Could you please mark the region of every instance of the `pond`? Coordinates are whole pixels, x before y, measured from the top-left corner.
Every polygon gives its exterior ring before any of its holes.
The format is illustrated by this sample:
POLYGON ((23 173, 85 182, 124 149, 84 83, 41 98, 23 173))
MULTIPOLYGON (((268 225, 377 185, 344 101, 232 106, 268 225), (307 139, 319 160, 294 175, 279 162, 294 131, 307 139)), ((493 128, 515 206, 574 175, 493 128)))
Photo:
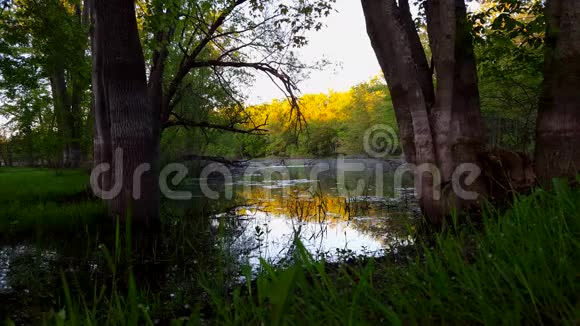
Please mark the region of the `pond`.
MULTIPOLYGON (((230 222, 234 221, 239 231, 231 241, 229 248, 234 251, 236 256, 255 267, 261 259, 274 263, 289 257, 295 239, 299 239, 312 255, 332 261, 346 254, 374 256, 379 255, 386 249, 411 242, 407 228, 420 213, 415 199, 411 175, 398 168, 404 163, 399 160, 346 159, 328 160, 288 159, 284 160, 254 160, 242 168, 205 172, 209 178, 192 178, 185 181, 185 187, 199 198, 213 197, 218 201, 240 204, 224 212, 220 212, 211 216, 216 227, 225 218, 230 222)), ((191 203, 180 203, 187 206, 191 203)))

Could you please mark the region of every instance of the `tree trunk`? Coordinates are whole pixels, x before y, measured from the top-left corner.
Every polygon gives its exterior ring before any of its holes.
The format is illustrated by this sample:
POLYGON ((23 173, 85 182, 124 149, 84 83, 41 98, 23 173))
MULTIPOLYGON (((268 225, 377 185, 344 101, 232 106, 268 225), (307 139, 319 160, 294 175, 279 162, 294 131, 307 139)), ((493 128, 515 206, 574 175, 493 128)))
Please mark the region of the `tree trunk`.
POLYGON ((71 120, 69 116, 70 105, 70 101, 67 90, 67 84, 65 74, 65 68, 61 65, 54 67, 50 77, 52 94, 54 106, 54 113, 56 116, 57 127, 59 135, 61 149, 60 166, 69 166, 69 145, 71 137, 71 126, 70 124, 71 120))
MULTIPOLYGON (((83 132, 82 119, 82 106, 83 94, 89 85, 89 81, 83 75, 82 67, 77 67, 73 64, 69 66, 69 71, 70 80, 69 84, 70 104, 68 115, 70 130, 70 140, 68 143, 68 164, 72 167, 79 167, 83 159, 83 154, 81 146, 81 140, 83 132)), ((90 5, 89 0, 83 0, 75 5, 75 14, 79 24, 83 31, 87 31, 90 25, 89 16, 89 11, 90 5)), ((76 58, 84 59, 86 47, 84 45, 74 49, 76 58)))
POLYGON ((7 166, 12 167, 13 165, 13 157, 12 152, 13 140, 9 140, 11 141, 6 144, 6 159, 5 157, 6 164, 7 166))
POLYGON ((148 96, 144 58, 138 33, 134 4, 132 0, 100 1, 95 0, 93 4, 93 78, 95 133, 95 162, 112 164, 112 172, 122 168, 122 173, 117 177, 114 172, 101 174, 100 183, 105 191, 117 184, 121 186, 121 192, 108 201, 113 215, 124 217, 130 212, 134 222, 143 225, 156 224, 159 216, 159 200, 156 173, 146 172, 141 176, 134 174, 145 167, 157 166, 158 157, 153 150, 159 146, 159 138, 154 136, 154 114, 148 96), (140 187, 134 187, 135 179, 140 180, 140 187), (122 154, 122 158, 115 154, 122 154))
POLYGON ((580 2, 575 0, 548 0, 546 6, 547 32, 546 36, 547 50, 545 63, 544 82, 543 90, 540 102, 536 134, 536 173, 539 179, 545 186, 549 186, 550 179, 557 177, 575 177, 580 170, 580 152, 578 148, 580 141, 580 2))
MULTIPOLYGON (((113 153, 110 130, 109 114, 106 102, 102 77, 103 63, 102 46, 100 43, 103 36, 97 33, 97 22, 95 10, 95 0, 90 0, 91 7, 89 11, 91 16, 91 29, 90 33, 91 39, 92 75, 92 84, 91 86, 93 95, 92 102, 92 115, 94 120, 93 133, 93 158, 95 166, 106 164, 112 165, 113 153)), ((107 170, 98 176, 97 184, 92 187, 104 190, 112 189, 112 170, 107 170)), ((101 196, 101 193, 96 192, 96 196, 101 196)))
POLYGON ((62 155, 60 159, 62 166, 76 168, 80 166, 82 153, 80 144, 81 132, 80 119, 81 121, 81 94, 84 89, 79 80, 80 76, 75 76, 70 83, 67 83, 65 67, 61 65, 54 68, 50 78, 52 95, 54 104, 54 112, 56 116, 57 126, 59 132, 62 155), (72 95, 69 95, 69 90, 72 95))
MULTIPOLYGON (((70 139, 68 143, 68 163, 70 167, 77 168, 81 165, 82 160, 81 137, 82 137, 81 104, 82 92, 86 89, 79 80, 73 80, 71 101, 71 105, 68 114, 70 130, 70 139)), ((79 76, 75 77, 79 79, 79 76)))
MULTIPOLYGON (((428 30, 437 82, 435 103, 431 109, 430 116, 437 157, 437 162, 443 183, 447 186, 460 180, 453 180, 453 175, 461 164, 468 163, 479 165, 478 155, 485 150, 485 139, 483 119, 481 115, 476 67, 470 30, 467 24, 466 8, 463 0, 432 0, 427 2, 427 12, 428 30)), ((479 206, 478 201, 467 200, 454 191, 449 199, 448 207, 460 210, 472 205, 479 206)), ((472 191, 479 194, 481 199, 486 193, 482 178, 478 178, 474 183, 463 187, 467 191, 472 191)))
MULTIPOLYGON (((484 149, 483 124, 479 109, 479 98, 472 44, 466 26, 466 10, 462 0, 427 0, 428 27, 438 85, 434 88, 431 69, 427 63, 425 53, 414 25, 407 0, 362 0, 368 35, 383 71, 389 87, 399 127, 401 142, 407 161, 416 165, 415 174, 416 185, 423 213, 433 225, 439 226, 453 210, 461 210, 473 205, 479 206, 478 200, 470 199, 450 190, 457 167, 464 163, 477 163, 477 154, 484 149)), ((485 194, 483 183, 478 179, 464 190, 477 192, 480 196, 485 194)))

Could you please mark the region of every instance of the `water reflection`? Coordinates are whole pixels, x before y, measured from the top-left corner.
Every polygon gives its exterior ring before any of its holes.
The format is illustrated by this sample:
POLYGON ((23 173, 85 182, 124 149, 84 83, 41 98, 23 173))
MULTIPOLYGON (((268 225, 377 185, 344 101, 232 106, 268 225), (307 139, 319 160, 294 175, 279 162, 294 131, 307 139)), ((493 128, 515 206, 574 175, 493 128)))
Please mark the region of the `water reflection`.
MULTIPOLYGON (((332 260, 347 252, 354 255, 378 255, 385 249, 398 245, 410 243, 407 227, 417 215, 418 211, 410 176, 398 183, 393 180, 395 168, 402 162, 396 161, 364 160, 346 161, 348 170, 336 160, 287 160, 284 165, 269 161, 254 161, 244 170, 234 174, 233 182, 220 185, 224 187, 234 186, 235 201, 244 205, 226 212, 214 215, 214 220, 231 223, 233 219, 238 230, 229 247, 235 255, 255 266, 259 263, 259 257, 275 263, 289 257, 293 247, 294 239, 299 238, 312 254, 332 260), (357 172, 351 168, 356 164, 357 172)), ((207 180, 192 179, 187 186, 195 188, 196 184, 207 180)), ((213 189, 220 188, 219 183, 214 181, 213 189)))
POLYGON ((15 287, 32 287, 35 281, 40 281, 32 276, 34 275, 41 274, 47 274, 58 257, 58 253, 53 250, 39 250, 33 246, 25 245, 18 245, 14 246, 6 246, 0 247, 0 294, 4 294, 11 293, 15 287), (33 270, 30 266, 34 266, 33 270))

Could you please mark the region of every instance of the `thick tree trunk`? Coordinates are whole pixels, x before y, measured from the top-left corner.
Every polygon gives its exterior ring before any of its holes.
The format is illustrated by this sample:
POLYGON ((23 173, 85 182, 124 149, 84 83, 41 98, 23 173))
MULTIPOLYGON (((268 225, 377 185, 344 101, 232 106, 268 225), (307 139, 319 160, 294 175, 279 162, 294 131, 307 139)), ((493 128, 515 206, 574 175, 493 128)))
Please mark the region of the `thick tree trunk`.
MULTIPOLYGON (((159 164, 160 150, 160 142, 162 130, 161 127, 161 123, 164 110, 163 107, 164 100, 163 87, 163 76, 165 69, 165 62, 168 52, 167 48, 162 39, 158 39, 162 45, 162 50, 154 55, 149 77, 149 82, 147 88, 147 92, 151 109, 151 119, 152 136, 154 140, 153 146, 150 149, 151 153, 156 159, 151 167, 151 173, 155 175, 159 175, 160 168, 159 164)), ((158 200, 160 199, 160 194, 157 187, 156 187, 150 191, 156 191, 155 195, 158 200)))
POLYGON ((154 135, 154 116, 148 94, 144 59, 137 28, 134 4, 132 0, 101 1, 95 0, 93 4, 94 25, 93 36, 93 79, 95 130, 95 163, 108 163, 112 165, 112 173, 103 174, 100 181, 102 185, 112 188, 117 184, 121 186, 120 194, 109 200, 112 214, 123 217, 130 212, 135 223, 145 225, 156 224, 159 216, 159 202, 157 178, 156 174, 149 172, 139 173, 156 166, 158 157, 154 149, 158 148, 159 138, 154 135), (121 175, 115 176, 116 168, 122 170, 121 175))
MULTIPOLYGON (((388 84, 396 113, 402 145, 407 161, 416 165, 416 185, 423 213, 432 224, 441 225, 443 218, 455 210, 461 210, 479 204, 477 200, 467 199, 450 190, 454 173, 459 165, 465 163, 477 163, 477 154, 484 149, 482 119, 480 115, 475 64, 472 45, 466 25, 466 9, 462 0, 427 0, 430 43, 433 51, 438 86, 435 90, 431 71, 418 35, 413 23, 407 0, 362 0, 368 34, 388 84)), ((481 195, 485 194, 483 183, 478 180, 464 190, 475 191, 481 195)))
POLYGON ((548 0, 546 5, 547 33, 546 37, 548 50, 546 54, 543 91, 540 103, 537 125, 536 154, 536 173, 539 179, 544 185, 548 186, 551 179, 555 177, 575 177, 580 170, 580 151, 578 147, 580 143, 580 1, 572 0, 548 0))
MULTIPOLYGON (((485 150, 485 140, 483 120, 481 114, 475 61, 471 36, 467 25, 466 8, 463 0, 432 0, 427 2, 427 12, 428 30, 437 82, 436 95, 436 100, 430 112, 431 123, 437 156, 437 162, 443 183, 448 186, 453 180, 453 173, 457 171, 458 166, 464 163, 471 163, 479 165, 478 155, 485 150)), ((448 206, 460 210, 477 203, 463 198, 455 193, 448 197, 448 206)), ((481 196, 485 195, 485 187, 481 177, 477 181, 463 189, 476 192, 481 196)))

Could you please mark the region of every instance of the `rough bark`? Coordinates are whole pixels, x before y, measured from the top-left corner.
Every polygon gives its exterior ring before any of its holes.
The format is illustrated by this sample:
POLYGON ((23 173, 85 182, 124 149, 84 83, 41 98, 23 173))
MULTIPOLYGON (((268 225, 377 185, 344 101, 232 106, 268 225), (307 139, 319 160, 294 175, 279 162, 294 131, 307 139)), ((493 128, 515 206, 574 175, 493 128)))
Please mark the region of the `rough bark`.
MULTIPOLYGON (((101 85, 102 81, 103 60, 101 40, 102 36, 97 33, 97 23, 95 7, 95 0, 91 0, 90 4, 91 26, 90 37, 91 35, 92 69, 92 90, 93 94, 92 105, 92 115, 94 120, 93 155, 94 163, 96 167, 102 164, 112 164, 112 156, 113 152, 111 142, 109 117, 104 90, 104 85, 101 85)), ((106 190, 112 188, 112 175, 111 170, 102 173, 99 177, 97 188, 106 190)))
POLYGON ((548 186, 551 179, 557 177, 575 177, 580 170, 580 152, 578 148, 580 141, 580 2, 568 0, 548 0, 546 6, 547 31, 546 42, 548 50, 546 54, 543 91, 540 102, 536 133, 536 173, 539 179, 544 185, 548 186))
MULTIPOLYGON (((452 210, 461 210, 479 203, 461 198, 451 191, 442 191, 451 184, 454 171, 461 163, 477 163, 477 154, 483 150, 483 124, 479 109, 479 98, 472 44, 466 26, 466 9, 462 0, 427 0, 428 31, 434 58, 437 84, 434 88, 432 70, 429 66, 409 9, 408 0, 362 0, 368 34, 388 84, 396 113, 402 145, 407 161, 419 165, 429 165, 440 173, 440 180, 425 170, 418 169, 415 177, 423 213, 432 224, 440 225, 444 217, 450 214, 452 210)), ((476 191, 481 195, 485 194, 484 186, 480 179, 465 190, 476 191)))
POLYGON ((130 211, 134 222, 143 225, 157 224, 159 214, 159 200, 156 174, 146 172, 141 176, 141 189, 133 189, 134 173, 140 165, 157 166, 157 157, 152 149, 158 148, 159 138, 154 136, 154 115, 148 94, 144 58, 138 33, 134 4, 132 0, 101 1, 95 0, 92 7, 94 20, 93 31, 93 78, 95 133, 95 163, 110 163, 113 171, 118 168, 122 168, 122 180, 116 179, 114 173, 102 174, 101 182, 105 190, 120 182, 122 186, 120 194, 109 201, 111 213, 124 218, 130 211), (122 162, 113 155, 117 150, 122 150, 123 155, 122 162))
POLYGON ((394 42, 406 43, 406 38, 404 34, 400 34, 398 39, 394 40, 394 35, 392 30, 396 25, 394 14, 394 10, 396 10, 396 4, 391 0, 387 2, 379 0, 363 0, 362 3, 367 25, 367 31, 379 63, 387 81, 392 96, 399 132, 400 142, 408 162, 413 163, 417 163, 413 126, 411 115, 405 95, 409 92, 403 88, 401 77, 396 71, 396 67, 401 66, 396 62, 392 60, 402 60, 401 55, 397 51, 401 45, 394 42))
MULTIPOLYGON (((435 155, 428 114, 428 107, 420 81, 421 74, 416 70, 421 67, 416 65, 411 48, 411 40, 408 35, 409 28, 404 25, 401 18, 401 11, 394 0, 363 0, 362 2, 367 24, 367 30, 376 54, 384 73, 391 93, 399 127, 402 144, 407 160, 418 165, 435 163, 435 155)), ((424 213, 433 223, 438 223, 439 215, 439 208, 433 195, 434 183, 433 176, 427 172, 416 175, 416 183, 419 187, 421 205, 424 213)))
MULTIPOLYGON (((485 150, 483 119, 481 115, 475 62, 472 41, 467 24, 465 4, 463 0, 432 0, 427 2, 427 13, 428 31, 437 80, 436 99, 430 114, 433 134, 437 156, 437 165, 441 173, 442 182, 447 185, 452 181, 452 177, 458 166, 463 163, 478 163, 478 155, 485 150)), ((475 204, 453 196, 448 200, 453 200, 450 205, 460 210, 466 206, 475 204)), ((466 189, 485 196, 485 189, 481 179, 466 189)))

